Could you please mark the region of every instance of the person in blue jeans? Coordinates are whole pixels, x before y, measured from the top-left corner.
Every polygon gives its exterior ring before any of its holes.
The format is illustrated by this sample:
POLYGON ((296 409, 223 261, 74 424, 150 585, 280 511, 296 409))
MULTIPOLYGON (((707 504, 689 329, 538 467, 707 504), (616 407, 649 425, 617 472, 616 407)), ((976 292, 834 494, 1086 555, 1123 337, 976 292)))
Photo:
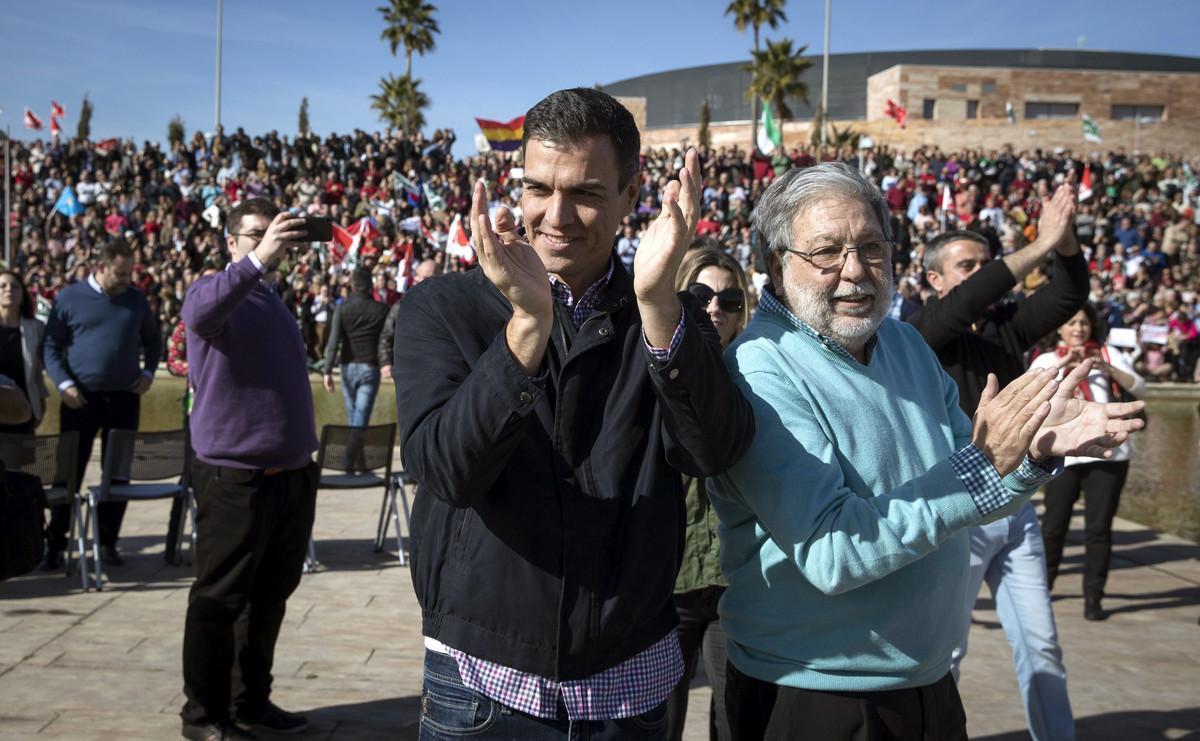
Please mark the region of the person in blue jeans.
MULTIPOLYGON (((325 353, 324 387, 329 393, 334 391, 332 371, 335 363, 340 363, 343 396, 349 426, 357 428, 366 427, 369 423, 381 379, 377 350, 388 312, 388 306, 374 300, 371 276, 365 269, 357 269, 351 275, 352 295, 337 308, 330 322, 330 334, 325 353)), ((352 469, 363 464, 354 458, 362 449, 353 438, 347 448, 344 468, 352 469)))

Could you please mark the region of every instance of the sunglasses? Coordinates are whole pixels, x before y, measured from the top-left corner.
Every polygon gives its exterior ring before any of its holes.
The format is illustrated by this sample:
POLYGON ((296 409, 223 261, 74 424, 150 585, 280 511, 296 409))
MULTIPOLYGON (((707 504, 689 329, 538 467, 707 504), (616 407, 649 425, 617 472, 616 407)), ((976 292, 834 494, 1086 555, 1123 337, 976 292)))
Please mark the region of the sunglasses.
POLYGON ((744 306, 744 292, 739 288, 728 288, 716 293, 710 286, 699 283, 693 283, 687 287, 687 291, 701 301, 702 305, 707 306, 716 296, 719 308, 726 313, 740 313, 744 306))

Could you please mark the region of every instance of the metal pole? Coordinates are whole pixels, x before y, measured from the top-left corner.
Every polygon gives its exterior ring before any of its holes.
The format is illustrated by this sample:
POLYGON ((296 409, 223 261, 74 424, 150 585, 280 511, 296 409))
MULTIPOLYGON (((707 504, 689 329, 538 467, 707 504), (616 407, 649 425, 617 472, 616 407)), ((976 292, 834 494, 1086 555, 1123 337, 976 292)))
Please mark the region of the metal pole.
POLYGON ((4 211, 3 215, 4 225, 5 268, 9 270, 13 270, 11 246, 10 223, 11 210, 10 201, 11 161, 11 134, 10 127, 6 126, 4 148, 4 164, 5 168, 4 179, 4 211))
POLYGON ((214 136, 221 123, 221 94, 222 72, 222 32, 223 0, 217 0, 216 56, 215 118, 214 136))
POLYGON ((821 146, 825 146, 827 141, 827 128, 826 121, 829 117, 828 102, 828 80, 829 64, 830 28, 831 0, 825 0, 824 46, 821 102, 822 114, 820 137, 821 146))

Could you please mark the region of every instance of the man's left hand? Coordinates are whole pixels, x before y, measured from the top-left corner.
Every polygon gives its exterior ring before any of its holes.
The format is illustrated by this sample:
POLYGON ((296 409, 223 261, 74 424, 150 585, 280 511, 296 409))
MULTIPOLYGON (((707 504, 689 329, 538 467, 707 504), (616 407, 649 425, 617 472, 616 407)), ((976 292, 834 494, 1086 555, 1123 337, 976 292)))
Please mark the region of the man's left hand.
POLYGON ((1073 255, 1079 251, 1078 243, 1075 234, 1075 216, 1078 200, 1073 173, 1064 184, 1059 185, 1052 197, 1044 202, 1038 225, 1038 241, 1044 240, 1048 250, 1055 249, 1063 256, 1073 255))
POLYGON ((323 377, 323 384, 326 391, 332 393, 335 389, 333 376, 330 374, 325 374, 323 377))
POLYGON ((143 374, 131 385, 131 391, 139 396, 145 394, 150 388, 153 382, 153 377, 143 374))
POLYGON ((1145 408, 1145 401, 1122 403, 1099 403, 1073 397, 1074 392, 1092 369, 1093 361, 1089 359, 1077 366, 1063 381, 1051 401, 1051 411, 1036 434, 1030 449, 1030 456, 1038 459, 1055 456, 1071 455, 1098 458, 1111 458, 1114 449, 1126 441, 1131 433, 1144 427, 1144 420, 1128 418, 1145 408))
POLYGON ((679 266, 695 234, 700 211, 699 163, 697 151, 693 147, 686 154, 684 167, 680 170, 679 179, 669 183, 664 190, 662 210, 643 236, 634 258, 634 288, 647 338, 654 347, 667 347, 678 325, 680 308, 675 289, 675 281, 679 266))

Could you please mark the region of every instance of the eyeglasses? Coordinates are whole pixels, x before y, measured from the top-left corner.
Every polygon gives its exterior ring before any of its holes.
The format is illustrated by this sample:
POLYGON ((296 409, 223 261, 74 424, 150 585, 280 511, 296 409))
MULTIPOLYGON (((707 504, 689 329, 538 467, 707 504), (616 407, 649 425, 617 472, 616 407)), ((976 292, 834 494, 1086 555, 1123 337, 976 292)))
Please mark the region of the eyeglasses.
POLYGON ((785 251, 799 256, 806 260, 816 268, 822 270, 841 268, 844 264, 850 252, 855 252, 862 263, 869 265, 877 265, 885 262, 891 253, 895 243, 888 240, 879 240, 857 245, 849 245, 844 247, 840 245, 832 245, 824 246, 808 252, 801 251, 784 247, 785 251))
POLYGON ((715 296, 717 299, 719 308, 726 313, 740 313, 744 307, 744 292, 739 288, 733 287, 717 292, 705 284, 693 283, 687 287, 687 291, 698 299, 706 308, 715 296))
POLYGON ((240 233, 229 232, 230 236, 241 237, 246 237, 260 242, 265 236, 265 231, 254 231, 256 232, 240 233))

